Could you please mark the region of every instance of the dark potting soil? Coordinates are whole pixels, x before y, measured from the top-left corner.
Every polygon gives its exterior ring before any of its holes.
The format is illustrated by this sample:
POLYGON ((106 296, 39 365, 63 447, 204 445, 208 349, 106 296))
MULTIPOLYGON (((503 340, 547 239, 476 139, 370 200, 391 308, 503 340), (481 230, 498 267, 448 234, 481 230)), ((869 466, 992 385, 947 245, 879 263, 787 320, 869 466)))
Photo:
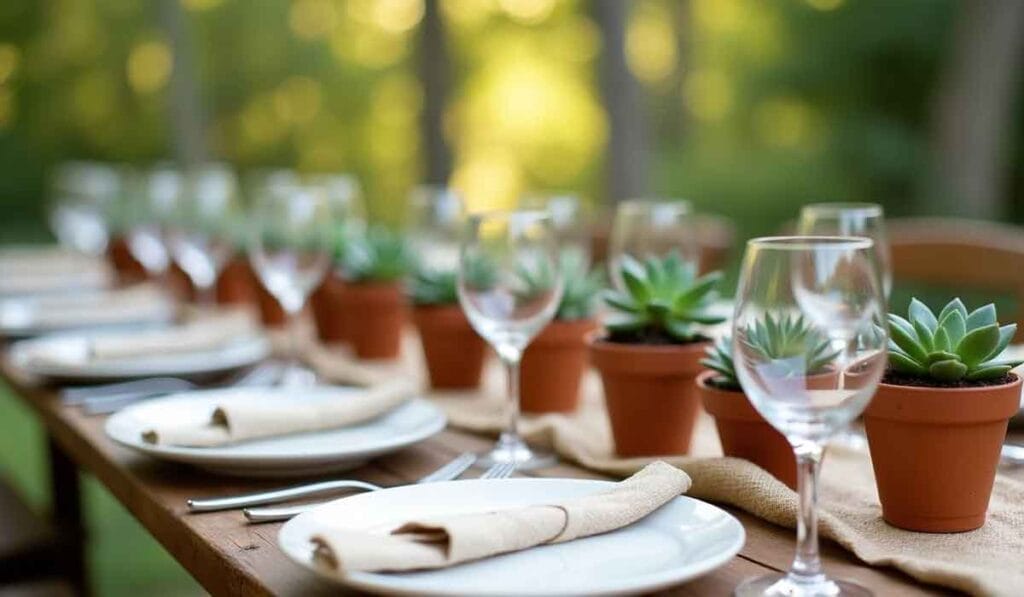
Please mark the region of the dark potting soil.
POLYGON ((721 377, 717 376, 708 379, 705 383, 709 386, 722 391, 735 392, 742 392, 742 389, 736 385, 732 384, 731 382, 723 381, 721 377))
POLYGON ((1018 378, 1014 373, 1008 373, 998 378, 972 381, 968 380, 944 381, 904 374, 888 369, 883 377, 882 382, 887 384, 903 386, 945 388, 968 388, 994 386, 1002 385, 1014 382, 1018 378))
POLYGON ((696 343, 706 342, 711 339, 702 335, 689 342, 681 342, 659 329, 650 328, 646 328, 641 330, 624 332, 609 332, 607 340, 615 343, 641 345, 679 345, 683 346, 696 343))

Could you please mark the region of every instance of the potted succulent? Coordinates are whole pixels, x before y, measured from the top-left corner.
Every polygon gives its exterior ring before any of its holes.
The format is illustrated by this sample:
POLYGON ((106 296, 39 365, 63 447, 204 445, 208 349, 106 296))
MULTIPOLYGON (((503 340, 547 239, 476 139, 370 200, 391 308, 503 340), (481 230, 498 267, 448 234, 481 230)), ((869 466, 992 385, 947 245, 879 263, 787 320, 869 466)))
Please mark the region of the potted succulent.
MULTIPOLYGON (((486 343, 473 329, 459 304, 457 288, 457 276, 456 272, 421 269, 413 279, 410 295, 413 304, 412 317, 420 338, 431 386, 438 389, 463 389, 479 387, 486 352, 486 343)), ((488 276, 490 270, 481 268, 478 276, 488 276)))
POLYGON ((328 271, 321 283, 310 296, 310 303, 318 336, 322 342, 329 344, 344 343, 350 341, 349 319, 344 310, 344 293, 347 286, 343 270, 348 247, 356 236, 350 224, 338 227, 334 248, 333 263, 337 266, 328 271))
MULTIPOLYGON (((562 254, 561 269, 563 280, 563 293, 553 320, 533 340, 523 354, 520 372, 520 405, 523 412, 536 414, 552 412, 573 412, 579 401, 581 379, 587 367, 587 336, 597 328, 596 313, 598 295, 604 286, 604 278, 600 271, 587 271, 586 263, 567 252, 562 254)), ((546 281, 534 279, 539 275, 524 273, 524 280, 529 288, 549 287, 546 281)))
POLYGON ((889 314, 889 366, 876 394, 863 415, 884 519, 890 524, 904 529, 928 532, 961 532, 983 526, 1009 418, 1020 408, 1021 378, 1010 370, 1021 361, 998 359, 1016 331, 1016 324, 999 325, 995 306, 988 304, 969 313, 961 300, 953 299, 937 315, 922 302, 912 299, 907 318, 889 314))
MULTIPOLYGON (((792 488, 796 488, 797 476, 796 463, 792 447, 787 440, 756 411, 745 395, 737 379, 733 359, 731 338, 725 337, 707 348, 707 357, 700 362, 709 369, 697 376, 696 383, 704 407, 714 418, 723 452, 727 456, 746 459, 761 467, 792 488)), ((835 386, 836 374, 831 366, 837 354, 824 334, 812 327, 801 317, 784 317, 777 320, 768 313, 763 320, 754 322, 746 335, 752 349, 764 354, 771 361, 782 363, 793 357, 804 357, 799 360, 801 367, 806 367, 808 388, 825 389, 835 386)))
POLYGON ((258 281, 243 253, 234 255, 228 260, 218 278, 216 285, 216 295, 218 303, 224 305, 258 305, 257 291, 258 281))
POLYGON ((374 227, 362 236, 351 241, 345 253, 346 288, 341 295, 341 313, 346 319, 347 334, 357 356, 366 359, 392 359, 399 355, 407 308, 402 279, 411 271, 414 262, 410 249, 402 237, 384 228, 374 227))
POLYGON ((600 373, 617 452, 621 456, 642 456, 687 453, 699 407, 694 381, 701 368, 700 361, 710 340, 701 331, 700 324, 716 324, 725 320, 710 309, 717 296, 715 287, 722 276, 717 271, 698 278, 695 265, 684 260, 674 252, 663 258, 649 257, 642 263, 628 256, 622 257, 618 270, 625 289, 609 291, 603 296, 611 311, 605 324, 607 332, 604 336, 591 335, 589 345, 591 361, 600 373))

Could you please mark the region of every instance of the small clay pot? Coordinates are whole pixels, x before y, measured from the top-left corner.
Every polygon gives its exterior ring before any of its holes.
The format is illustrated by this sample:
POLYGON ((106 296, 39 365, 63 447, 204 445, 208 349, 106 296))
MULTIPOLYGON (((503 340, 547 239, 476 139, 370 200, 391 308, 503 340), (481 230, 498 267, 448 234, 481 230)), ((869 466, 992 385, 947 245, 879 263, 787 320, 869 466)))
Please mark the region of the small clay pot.
POLYGON ((285 326, 288 320, 287 315, 282 307, 275 297, 268 292, 262 283, 256 283, 256 290, 257 304, 259 308, 261 320, 264 326, 271 328, 280 328, 285 326))
POLYGON ((520 407, 523 412, 535 414, 555 412, 566 413, 575 411, 579 402, 581 380, 587 365, 587 336, 598 326, 594 319, 569 320, 555 320, 548 324, 528 346, 522 358, 520 372, 520 407))
POLYGON ((318 335, 321 341, 328 344, 348 343, 350 335, 348 327, 349 318, 343 306, 343 294, 346 289, 346 282, 336 273, 332 272, 328 274, 310 297, 310 301, 318 335))
POLYGON ((909 530, 928 532, 961 532, 980 528, 984 523, 1009 418, 1019 409, 1022 383, 1019 375, 1014 381, 1003 385, 960 388, 913 387, 882 383, 863 416, 884 519, 891 525, 909 530))
POLYGON ((347 284, 343 297, 342 305, 346 317, 350 342, 357 356, 364 359, 393 359, 399 356, 401 344, 401 337, 407 310, 406 301, 401 284, 394 282, 361 282, 347 284))
POLYGON ((697 377, 695 382, 705 410, 713 416, 724 455, 745 459, 759 466, 793 489, 796 490, 797 476, 796 460, 791 444, 757 412, 741 390, 727 390, 716 387, 708 383, 717 373, 713 371, 705 371, 697 377))
POLYGON ((437 389, 469 389, 479 387, 486 353, 486 343, 473 329, 461 308, 456 305, 435 306, 415 306, 412 311, 412 317, 419 334, 431 386, 437 389))
POLYGON ((228 261, 217 279, 215 291, 218 304, 225 305, 258 305, 257 288, 258 283, 247 260, 241 256, 237 256, 228 261))
POLYGON ((107 253, 108 260, 116 272, 119 282, 126 284, 137 282, 144 280, 148 277, 146 270, 140 262, 134 258, 130 251, 127 241, 124 237, 119 236, 112 239, 108 246, 107 253))
POLYGON ((603 383, 606 407, 610 418, 617 454, 624 457, 687 454, 694 427, 700 408, 694 379, 702 369, 700 361, 709 342, 705 341, 682 345, 644 345, 611 342, 591 334, 589 341, 590 362, 599 370, 603 383))
POLYGON ((192 302, 197 299, 197 292, 189 277, 181 267, 175 263, 172 263, 167 272, 165 280, 168 288, 172 293, 176 297, 183 301, 192 302))

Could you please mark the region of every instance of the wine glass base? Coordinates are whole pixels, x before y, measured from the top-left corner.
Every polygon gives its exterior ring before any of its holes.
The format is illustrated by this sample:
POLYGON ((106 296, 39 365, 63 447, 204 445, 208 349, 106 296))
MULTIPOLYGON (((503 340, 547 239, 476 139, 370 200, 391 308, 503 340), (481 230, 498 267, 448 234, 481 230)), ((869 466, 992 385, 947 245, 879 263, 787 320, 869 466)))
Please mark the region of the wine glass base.
POLYGON ((280 386, 288 388, 309 388, 317 385, 318 381, 318 377, 316 373, 310 369, 303 366, 287 366, 281 376, 278 382, 280 386))
POLYGON ((476 463, 479 467, 488 468, 496 464, 514 463, 517 470, 529 470, 551 466, 557 463, 557 457, 550 453, 542 451, 536 451, 517 438, 510 438, 504 435, 491 450, 479 454, 476 463))
POLYGON ((848 581, 832 580, 822 575, 817 582, 809 582, 794 578, 786 574, 772 574, 746 580, 735 588, 733 595, 738 597, 870 597, 874 594, 864 587, 848 581))

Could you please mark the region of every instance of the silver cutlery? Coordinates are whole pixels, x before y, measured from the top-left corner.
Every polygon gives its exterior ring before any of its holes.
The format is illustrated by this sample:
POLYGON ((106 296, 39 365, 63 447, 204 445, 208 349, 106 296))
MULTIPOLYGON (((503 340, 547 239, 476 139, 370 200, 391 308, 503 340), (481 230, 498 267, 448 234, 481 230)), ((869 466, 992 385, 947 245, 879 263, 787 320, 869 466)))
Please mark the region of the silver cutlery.
MULTIPOLYGON (((133 392, 124 392, 107 395, 94 395, 83 399, 78 403, 86 414, 91 415, 110 414, 130 405, 143 400, 164 396, 172 393, 188 391, 201 388, 196 384, 183 379, 171 378, 153 378, 165 380, 146 389, 133 392), (171 379, 182 383, 177 384, 170 384, 171 379)), ((258 366, 217 387, 254 387, 271 385, 280 377, 281 369, 277 364, 266 363, 258 366)), ((138 380, 146 383, 154 380, 138 380)))
POLYGON ((184 379, 169 377, 156 377, 109 384, 66 388, 61 391, 62 402, 69 405, 78 405, 93 399, 108 398, 118 398, 142 394, 169 393, 180 391, 186 391, 196 387, 194 383, 184 379))
MULTIPOLYGON (((326 502, 314 502, 285 507, 251 508, 244 509, 243 513, 250 523, 272 522, 286 520, 320 505, 326 502)), ((486 470, 480 479, 492 479, 505 478, 511 475, 515 469, 514 465, 508 464, 497 464, 486 470)), ((436 473, 418 480, 415 484, 452 480, 459 475, 451 477, 443 476, 434 477, 436 473)), ((384 487, 376 487, 373 492, 384 487)))
MULTIPOLYGON (((368 491, 380 489, 378 485, 356 480, 333 480, 267 491, 223 497, 188 499, 187 504, 191 512, 206 512, 277 503, 294 499, 308 497, 350 489, 368 491)), ((437 470, 418 480, 417 483, 422 483, 454 479, 471 466, 477 458, 473 453, 463 453, 437 470)))

